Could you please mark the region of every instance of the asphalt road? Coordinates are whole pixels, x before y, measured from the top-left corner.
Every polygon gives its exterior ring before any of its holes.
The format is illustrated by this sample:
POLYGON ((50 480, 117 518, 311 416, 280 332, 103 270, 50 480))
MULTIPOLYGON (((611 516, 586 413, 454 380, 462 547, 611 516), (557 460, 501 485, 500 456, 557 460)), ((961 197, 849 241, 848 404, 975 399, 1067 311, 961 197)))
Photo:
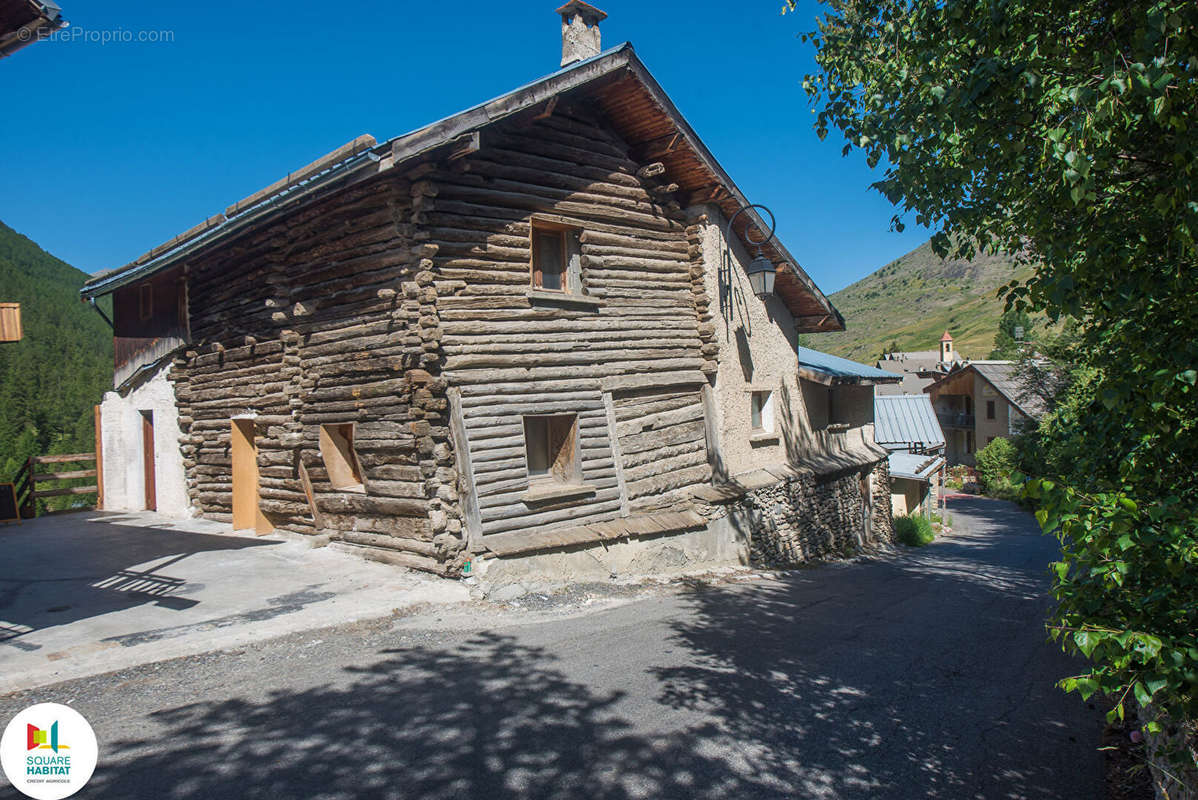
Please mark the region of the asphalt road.
POLYGON ((589 614, 517 610, 431 611, 411 617, 300 634, 239 650, 165 662, 0 698, 3 720, 31 702, 69 702, 92 722, 100 743, 100 767, 79 798, 503 798, 1101 798, 1100 714, 1052 687, 1075 666, 1044 639, 1047 567, 1056 549, 1028 515, 996 500, 953 501, 956 533, 920 550, 889 557, 795 571, 779 579, 720 586, 697 585, 589 614))

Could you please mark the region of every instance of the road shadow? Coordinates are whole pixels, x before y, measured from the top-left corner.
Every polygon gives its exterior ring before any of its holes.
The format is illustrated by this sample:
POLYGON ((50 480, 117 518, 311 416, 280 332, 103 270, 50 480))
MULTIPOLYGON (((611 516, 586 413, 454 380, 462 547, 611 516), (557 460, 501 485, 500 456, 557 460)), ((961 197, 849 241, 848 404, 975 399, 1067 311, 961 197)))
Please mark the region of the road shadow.
POLYGON ((673 640, 690 651, 698 663, 657 670, 664 706, 712 715, 734 740, 745 744, 757 774, 781 776, 799 797, 946 798, 1090 798, 1101 794, 1100 715, 1054 687, 1055 681, 1077 671, 1078 665, 1047 640, 1043 625, 1049 606, 1047 564, 1057 556, 1056 541, 1041 535, 1032 517, 1012 506, 996 519, 988 506, 961 504, 950 510, 961 515, 985 515, 985 530, 970 529, 894 559, 796 572, 776 582, 728 591, 696 591, 691 600, 692 612, 673 625, 673 640))
POLYGON ((1052 555, 1052 540, 1024 536, 1013 522, 1010 532, 960 537, 896 558, 796 571, 781 579, 721 588, 696 584, 662 623, 674 654, 633 659, 637 640, 622 643, 611 627, 596 622, 595 636, 610 636, 611 664, 630 671, 625 680, 606 671, 600 680, 568 651, 570 635, 556 651, 528 643, 522 631, 481 633, 453 646, 382 649, 367 666, 339 669, 318 686, 266 692, 233 689, 234 699, 191 703, 154 712, 136 734, 105 743, 102 763, 88 789, 89 797, 240 798, 712 798, 1091 798, 1101 786, 1096 744, 1102 720, 1051 686, 1072 665, 1043 637, 1044 566, 1052 555))
POLYGON ((150 603, 172 610, 188 610, 200 602, 186 596, 201 588, 170 572, 170 567, 199 552, 229 551, 280 544, 272 541, 233 535, 216 535, 179 530, 164 526, 147 527, 118 524, 121 516, 89 512, 44 517, 0 531, 0 655, 5 646, 27 651, 39 649, 22 638, 33 632, 150 603))
POLYGON ((704 752, 701 742, 719 736, 714 724, 662 735, 639 735, 619 711, 624 692, 594 690, 556 669, 554 654, 506 635, 479 634, 451 651, 422 649, 388 650, 377 664, 349 671, 352 681, 342 688, 321 687, 299 692, 275 692, 259 703, 242 699, 189 705, 152 714, 154 729, 144 738, 107 744, 104 761, 117 766, 98 770, 87 790, 93 797, 246 798, 563 798, 716 798, 773 796, 769 779, 740 771, 724 757, 704 752))

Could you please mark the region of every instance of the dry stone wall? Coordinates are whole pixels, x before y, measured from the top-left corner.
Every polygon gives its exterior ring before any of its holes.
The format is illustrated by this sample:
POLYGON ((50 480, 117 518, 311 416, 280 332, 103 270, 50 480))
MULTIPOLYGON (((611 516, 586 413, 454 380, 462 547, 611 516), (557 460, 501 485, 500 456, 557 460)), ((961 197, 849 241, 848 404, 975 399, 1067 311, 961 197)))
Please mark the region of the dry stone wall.
POLYGON ((792 566, 816 560, 853 554, 893 540, 893 528, 890 510, 888 462, 884 461, 861 470, 821 475, 803 471, 796 477, 750 491, 726 507, 726 512, 737 531, 749 541, 752 563, 764 566, 792 566))

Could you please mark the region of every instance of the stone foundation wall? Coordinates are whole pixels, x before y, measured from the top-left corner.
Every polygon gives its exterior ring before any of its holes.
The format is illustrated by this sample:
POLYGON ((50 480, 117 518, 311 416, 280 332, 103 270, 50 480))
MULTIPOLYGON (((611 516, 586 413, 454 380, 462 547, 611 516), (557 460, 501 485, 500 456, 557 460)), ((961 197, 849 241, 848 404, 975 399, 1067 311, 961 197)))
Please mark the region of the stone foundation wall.
POLYGON ((889 471, 889 461, 884 459, 875 466, 871 474, 873 515, 872 520, 872 538, 874 542, 893 542, 894 538, 893 517, 891 501, 891 481, 889 471))
POLYGON ((727 514, 735 529, 749 541, 752 563, 765 566, 789 566, 820 559, 847 556, 893 540, 888 464, 884 460, 873 467, 821 476, 809 473, 752 491, 727 506, 727 514))

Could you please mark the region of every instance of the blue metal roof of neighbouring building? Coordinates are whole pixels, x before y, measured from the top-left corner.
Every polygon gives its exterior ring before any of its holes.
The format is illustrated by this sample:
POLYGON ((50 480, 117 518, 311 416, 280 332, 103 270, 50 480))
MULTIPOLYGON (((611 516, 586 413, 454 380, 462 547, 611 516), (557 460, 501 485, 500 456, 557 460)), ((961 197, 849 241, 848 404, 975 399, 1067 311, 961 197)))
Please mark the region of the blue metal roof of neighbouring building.
POLYGON ((945 438, 928 395, 878 395, 874 399, 875 408, 874 441, 890 450, 927 449, 945 445, 945 438))
POLYGON ((933 474, 944 464, 944 459, 939 456, 919 455, 902 452, 894 452, 889 455, 888 460, 889 471, 892 478, 904 478, 922 481, 928 481, 933 474))
POLYGON ((895 383, 901 381, 901 376, 854 361, 800 346, 796 349, 800 367, 822 375, 834 382, 878 383, 876 382, 895 383))

